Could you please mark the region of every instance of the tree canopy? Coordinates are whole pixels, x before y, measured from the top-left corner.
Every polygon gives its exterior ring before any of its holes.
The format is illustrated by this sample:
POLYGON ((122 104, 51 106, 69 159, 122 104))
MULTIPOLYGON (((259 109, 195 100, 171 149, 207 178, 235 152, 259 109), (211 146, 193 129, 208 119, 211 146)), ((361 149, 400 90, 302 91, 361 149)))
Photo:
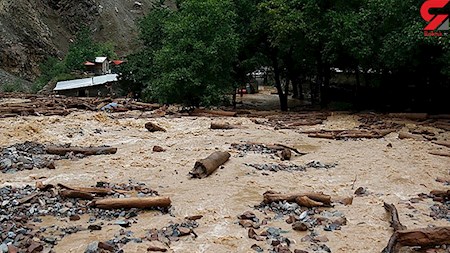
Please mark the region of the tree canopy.
POLYGON ((177 8, 172 9, 162 5, 150 11, 140 23, 142 49, 129 57, 129 63, 124 72, 124 77, 138 89, 143 89, 146 98, 166 103, 182 103, 190 105, 206 105, 217 104, 239 84, 245 82, 247 74, 264 66, 272 70, 274 75, 274 85, 277 89, 282 110, 287 110, 287 98, 289 94, 301 99, 307 98, 312 102, 326 106, 333 98, 333 69, 339 68, 356 79, 350 87, 357 106, 360 102, 401 107, 405 102, 432 108, 439 107, 442 91, 449 89, 450 62, 449 37, 425 37, 423 29, 427 23, 420 16, 421 2, 410 0, 401 1, 393 0, 332 1, 314 0, 184 0, 177 2, 177 8))

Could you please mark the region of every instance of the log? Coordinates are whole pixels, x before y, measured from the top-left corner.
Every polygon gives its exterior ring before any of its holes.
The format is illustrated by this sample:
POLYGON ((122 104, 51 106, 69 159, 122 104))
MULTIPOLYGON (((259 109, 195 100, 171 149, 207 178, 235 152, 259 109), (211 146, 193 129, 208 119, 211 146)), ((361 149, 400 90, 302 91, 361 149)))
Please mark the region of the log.
POLYGON ((450 244, 450 227, 434 227, 430 228, 426 228, 407 230, 396 231, 397 237, 397 243, 403 246, 414 246, 429 247, 441 245, 446 244, 450 244))
POLYGON ((303 119, 305 120, 300 120, 295 122, 289 123, 286 125, 289 129, 289 127, 306 126, 310 126, 319 125, 323 123, 323 120, 319 119, 303 119))
POLYGON ((450 123, 443 122, 439 122, 437 123, 436 123, 433 125, 437 128, 444 129, 442 130, 450 131, 450 123))
POLYGON ((82 192, 86 193, 95 194, 101 196, 109 195, 114 193, 112 189, 108 188, 90 187, 74 187, 61 184, 58 184, 59 187, 64 189, 82 192))
POLYGON ((450 148, 450 141, 434 141, 433 144, 434 144, 447 147, 450 148))
POLYGON ((134 208, 143 209, 148 209, 156 207, 166 208, 170 206, 171 202, 170 198, 166 197, 147 197, 145 198, 120 198, 106 199, 98 200, 93 203, 93 206, 102 209, 119 209, 123 208, 128 209, 134 208))
POLYGON ((61 197, 66 198, 75 198, 79 199, 90 200, 94 199, 94 196, 91 194, 86 192, 71 190, 61 190, 59 193, 61 197))
POLYGON ((214 130, 227 130, 239 128, 237 126, 231 125, 228 123, 211 123, 211 124, 210 128, 214 130))
POLYGON ((442 114, 438 115, 430 115, 429 118, 432 119, 450 119, 450 114, 442 114))
POLYGON ((48 146, 45 151, 49 154, 53 154, 62 156, 67 154, 71 152, 75 154, 82 154, 87 156, 92 155, 99 155, 114 154, 117 152, 117 148, 109 147, 64 147, 52 146, 48 146))
POLYGON ((411 139, 419 141, 424 141, 426 140, 423 136, 419 135, 417 135, 405 132, 400 132, 398 137, 403 140, 404 139, 411 139))
POLYGON ((429 154, 435 155, 437 156, 450 157, 450 152, 440 151, 430 151, 429 154))
POLYGON ((190 173, 190 175, 194 178, 204 178, 210 175, 222 165, 230 158, 230 153, 226 152, 217 151, 212 154, 206 158, 196 161, 194 168, 190 173))
POLYGON ((237 112, 226 111, 220 110, 211 110, 201 109, 195 108, 190 114, 190 116, 207 116, 226 117, 235 117, 237 114, 237 112))
POLYGON ((269 191, 263 194, 263 202, 267 204, 269 204, 273 202, 280 202, 285 201, 293 203, 295 202, 296 203, 298 198, 304 197, 305 196, 314 201, 323 203, 326 207, 331 205, 331 196, 321 193, 307 193, 289 194, 285 194, 277 193, 270 191, 269 191))
POLYGON ((391 227, 393 227, 395 231, 407 229, 406 226, 402 225, 399 219, 398 212, 396 208, 393 204, 384 203, 384 207, 386 211, 390 214, 390 221, 391 227))
POLYGON ((388 116, 394 118, 400 118, 414 120, 425 120, 428 118, 428 114, 426 113, 389 113, 388 116))
POLYGON ((149 122, 145 124, 145 128, 149 131, 152 132, 156 132, 160 131, 162 132, 166 132, 166 129, 163 128, 151 122, 149 122))
POLYGON ((296 199, 296 203, 301 206, 308 207, 308 208, 324 206, 324 203, 316 201, 313 200, 306 196, 302 196, 297 198, 296 199))

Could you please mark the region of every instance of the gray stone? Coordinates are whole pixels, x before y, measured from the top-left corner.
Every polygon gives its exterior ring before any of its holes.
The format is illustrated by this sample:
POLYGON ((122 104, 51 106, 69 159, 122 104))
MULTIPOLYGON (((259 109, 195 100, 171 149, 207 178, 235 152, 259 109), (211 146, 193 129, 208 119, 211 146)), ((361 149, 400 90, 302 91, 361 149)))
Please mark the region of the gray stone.
POLYGON ((99 250, 99 246, 98 248, 99 242, 97 241, 90 243, 87 247, 85 251, 85 253, 97 253, 99 250))
POLYGON ((3 243, 3 244, 0 245, 0 252, 3 253, 7 253, 8 251, 8 246, 7 245, 3 243))

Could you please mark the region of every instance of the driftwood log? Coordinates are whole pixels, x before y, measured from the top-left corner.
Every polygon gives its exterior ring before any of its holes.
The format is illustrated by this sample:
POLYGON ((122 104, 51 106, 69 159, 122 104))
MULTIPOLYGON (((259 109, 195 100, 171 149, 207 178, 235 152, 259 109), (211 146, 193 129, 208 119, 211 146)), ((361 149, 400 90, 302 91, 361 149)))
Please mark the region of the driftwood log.
POLYGON ((412 120, 424 120, 428 119, 428 114, 426 113, 389 113, 388 116, 394 118, 400 118, 412 120))
POLYGON ((275 192, 270 191, 263 193, 263 202, 267 204, 269 204, 273 202, 280 202, 285 201, 293 203, 296 203, 300 205, 304 204, 308 202, 312 205, 329 206, 331 205, 331 197, 332 196, 321 193, 309 193, 287 194, 283 194, 275 192), (315 203, 319 201, 322 205, 315 203))
POLYGON ((95 207, 102 209, 119 209, 123 208, 128 209, 134 208, 143 209, 148 209, 156 207, 160 207, 165 208, 170 206, 171 202, 170 198, 166 197, 148 197, 144 198, 121 198, 103 199, 95 201, 92 205, 95 207))
POLYGON ((63 189, 86 193, 93 194, 100 196, 103 196, 113 194, 114 192, 112 189, 108 188, 90 187, 77 187, 69 186, 62 184, 58 184, 59 187, 63 189))
POLYGON ((150 132, 158 132, 158 131, 162 132, 166 132, 166 129, 163 128, 159 126, 154 123, 150 122, 149 122, 145 124, 145 128, 150 132))
POLYGON ((404 139, 411 139, 419 141, 424 141, 426 140, 423 136, 409 133, 405 132, 400 132, 398 137, 403 140, 404 139))
POLYGON ((237 114, 237 112, 226 111, 220 110, 214 110, 198 109, 199 108, 195 109, 190 113, 190 116, 194 116, 219 117, 235 117, 237 114))
POLYGON ((448 151, 430 151, 429 154, 435 155, 437 156, 450 157, 450 152, 448 151))
POLYGON ((61 190, 59 193, 60 196, 64 198, 75 198, 87 200, 91 200, 94 199, 94 195, 90 193, 81 191, 69 190, 61 190))
POLYGON ((214 130, 227 130, 239 128, 238 126, 229 124, 230 123, 213 123, 215 122, 211 123, 211 124, 210 128, 214 130))
POLYGON ((335 139, 337 140, 342 139, 354 139, 365 138, 370 139, 381 138, 385 136, 390 133, 394 132, 396 130, 390 129, 386 130, 326 130, 314 131, 302 132, 304 133, 308 133, 308 137, 314 138, 335 139))
POLYGON ((87 156, 94 155, 99 155, 114 154, 117 152, 117 148, 109 147, 64 147, 52 146, 48 146, 45 151, 49 154, 62 155, 60 156, 66 155, 66 154, 71 152, 75 154, 82 154, 87 156))
POLYGON ((217 151, 212 154, 206 158, 204 159, 199 160, 195 163, 194 168, 190 173, 190 175, 194 178, 204 178, 210 175, 215 171, 222 165, 230 158, 230 154, 227 152, 223 152, 217 151))
POLYGON ((450 243, 450 227, 434 227, 430 228, 410 229, 409 230, 403 225, 401 223, 398 216, 398 212, 395 206, 391 204, 384 203, 384 207, 386 211, 390 214, 390 220, 391 226, 395 230, 389 241, 387 246, 383 249, 382 253, 393 253, 397 252, 400 246, 410 246, 431 247, 450 243))
POLYGON ((434 141, 433 144, 434 144, 447 147, 450 148, 450 141, 434 141))

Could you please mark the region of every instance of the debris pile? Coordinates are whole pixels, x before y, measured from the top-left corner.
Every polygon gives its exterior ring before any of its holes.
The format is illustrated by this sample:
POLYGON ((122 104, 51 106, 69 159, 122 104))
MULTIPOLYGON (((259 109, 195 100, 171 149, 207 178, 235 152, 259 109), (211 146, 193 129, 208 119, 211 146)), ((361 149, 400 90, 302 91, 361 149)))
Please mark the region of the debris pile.
POLYGON ((297 129, 302 126, 311 126, 323 124, 323 123, 328 117, 330 113, 314 112, 308 113, 290 113, 267 116, 265 121, 259 120, 253 121, 257 124, 265 125, 270 127, 274 127, 275 130, 284 129, 297 129))
MULTIPOLYGON (((329 211, 322 208, 318 210, 317 206, 331 207, 331 197, 327 195, 320 193, 290 194, 283 194, 271 192, 264 193, 264 201, 259 205, 254 208, 267 216, 263 220, 259 219, 253 212, 248 211, 238 216, 239 224, 248 230, 248 234, 249 238, 259 241, 266 241, 270 248, 269 252, 305 252, 299 249, 291 251, 290 247, 295 242, 286 236, 288 233, 306 232, 301 241, 310 243, 308 250, 332 252, 325 243, 329 241, 325 233, 341 229, 341 227, 346 225, 347 221, 343 213, 336 211, 329 211), (269 226, 270 221, 276 220, 285 220, 286 223, 291 225, 293 231, 285 231, 278 228, 269 226)), ((263 252, 261 245, 255 244, 251 248, 258 252, 263 252)))
POLYGON ((117 149, 105 146, 101 147, 91 147, 87 148, 75 147, 71 147, 70 144, 59 146, 41 144, 27 141, 26 143, 17 144, 1 149, 0 154, 0 171, 4 173, 13 173, 18 171, 27 170, 47 168, 51 169, 55 169, 54 161, 56 160, 76 158, 82 158, 89 155, 113 154, 117 152, 117 149))
MULTIPOLYGON (((34 248, 50 248, 57 244, 64 236, 84 230, 101 230, 103 223, 95 224, 97 220, 110 221, 115 221, 112 224, 118 225, 124 227, 129 227, 134 221, 141 210, 136 208, 107 210, 93 207, 90 201, 78 198, 73 198, 67 197, 62 193, 72 188, 72 191, 81 191, 83 189, 87 192, 90 190, 95 197, 108 195, 112 198, 121 199, 126 199, 132 195, 136 195, 142 198, 158 196, 157 192, 148 188, 143 184, 138 184, 131 182, 128 184, 111 184, 100 182, 95 187, 89 188, 79 188, 60 185, 57 187, 50 185, 41 185, 37 188, 31 186, 27 186, 23 188, 16 188, 9 186, 0 188, 0 202, 1 206, 0 213, 0 244, 11 245, 19 249, 28 252, 40 252, 39 250, 33 251, 34 248), (89 225, 87 228, 75 227, 44 227, 40 228, 36 225, 42 221, 41 216, 51 216, 61 219, 67 219, 71 221, 80 220, 82 215, 89 215, 89 225)), ((153 210, 159 210, 165 213, 169 210, 165 207, 154 207, 153 210)))
POLYGON ((40 169, 44 168, 55 169, 54 160, 62 159, 58 156, 52 155, 47 155, 46 149, 44 145, 33 142, 27 142, 20 144, 16 144, 2 149, 0 153, 0 170, 4 173, 11 173, 24 170, 40 169))
POLYGON ((282 171, 286 171, 290 172, 297 171, 306 171, 308 167, 309 168, 322 169, 330 169, 336 167, 337 165, 336 163, 330 164, 326 164, 319 161, 311 161, 305 165, 287 164, 271 164, 273 163, 267 164, 244 164, 247 166, 252 167, 258 170, 265 171, 277 172, 282 171))

